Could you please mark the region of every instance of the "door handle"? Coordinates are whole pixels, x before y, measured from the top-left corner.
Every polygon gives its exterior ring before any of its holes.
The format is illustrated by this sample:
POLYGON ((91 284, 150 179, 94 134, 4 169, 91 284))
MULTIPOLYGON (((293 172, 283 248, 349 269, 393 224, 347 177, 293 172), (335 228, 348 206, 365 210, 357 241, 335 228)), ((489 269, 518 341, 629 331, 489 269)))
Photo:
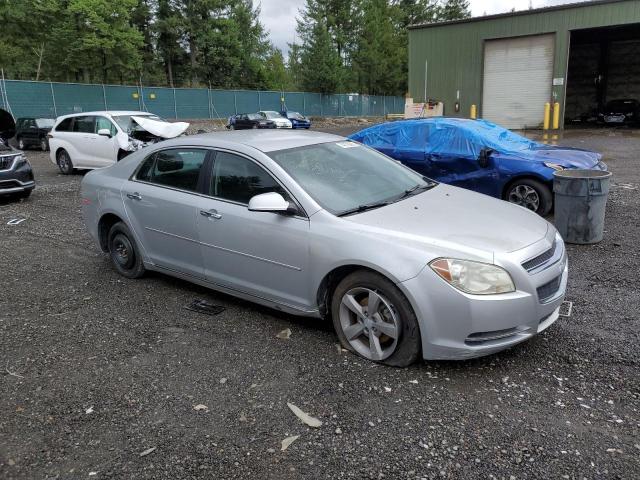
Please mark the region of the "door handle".
POLYGON ((142 200, 142 196, 137 192, 133 192, 135 193, 129 193, 128 192, 127 197, 133 200, 137 200, 138 201, 142 200))
POLYGON ((217 210, 213 209, 208 211, 200 210, 200 214, 208 218, 221 219, 222 215, 217 212, 217 210))

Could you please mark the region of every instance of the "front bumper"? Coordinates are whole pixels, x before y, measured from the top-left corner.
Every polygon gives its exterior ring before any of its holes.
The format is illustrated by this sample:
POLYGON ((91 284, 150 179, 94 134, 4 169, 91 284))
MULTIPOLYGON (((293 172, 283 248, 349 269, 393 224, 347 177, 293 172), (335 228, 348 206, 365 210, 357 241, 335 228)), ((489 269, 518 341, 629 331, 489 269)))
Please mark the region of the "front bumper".
POLYGON ((13 164, 10 169, 0 171, 0 195, 5 195, 19 193, 30 190, 35 189, 35 182, 33 172, 31 166, 27 161, 19 165, 13 164))
POLYGON ((496 259, 495 263, 508 270, 516 284, 516 291, 508 294, 482 296, 465 294, 445 282, 427 267, 415 278, 399 284, 412 303, 420 324, 421 331, 423 358, 433 360, 445 360, 466 359, 485 356, 516 345, 540 333, 554 323, 559 317, 567 286, 568 268, 567 255, 563 243, 548 263, 528 273, 522 266, 523 262, 534 257, 552 245, 553 237, 536 243, 520 251, 507 254, 502 259, 496 259))

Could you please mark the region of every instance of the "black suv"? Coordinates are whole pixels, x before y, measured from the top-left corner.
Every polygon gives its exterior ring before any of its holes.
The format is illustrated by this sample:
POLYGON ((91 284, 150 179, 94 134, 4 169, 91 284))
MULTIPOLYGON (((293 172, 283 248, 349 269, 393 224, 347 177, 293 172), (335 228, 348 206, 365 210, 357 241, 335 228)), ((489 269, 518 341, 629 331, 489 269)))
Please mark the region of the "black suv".
POLYGON ((43 151, 47 151, 49 147, 47 134, 50 132, 55 122, 55 119, 45 118, 26 117, 17 119, 16 140, 20 149, 24 150, 29 147, 37 147, 43 151))
POLYGON ((0 196, 11 195, 27 198, 35 187, 35 183, 32 169, 30 164, 22 152, 16 150, 9 146, 8 141, 16 134, 15 123, 11 114, 3 110, 0 110, 0 196))

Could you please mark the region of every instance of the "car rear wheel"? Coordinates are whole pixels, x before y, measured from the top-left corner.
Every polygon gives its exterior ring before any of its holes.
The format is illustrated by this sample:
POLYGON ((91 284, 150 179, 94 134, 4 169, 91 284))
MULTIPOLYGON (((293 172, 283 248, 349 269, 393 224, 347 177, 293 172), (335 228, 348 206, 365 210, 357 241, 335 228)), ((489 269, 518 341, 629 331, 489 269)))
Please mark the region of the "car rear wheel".
POLYGON ((72 174, 74 169, 73 164, 69 155, 65 150, 60 150, 57 154, 57 164, 62 174, 67 175, 72 174))
POLYGON ((553 197, 550 188, 537 180, 529 179, 520 179, 511 184, 506 192, 505 199, 510 202, 526 208, 542 216, 546 216, 551 210, 553 201, 553 197))
POLYGON ((334 327, 342 345, 347 349, 369 360, 392 366, 405 367, 415 362, 420 355, 420 333, 417 319, 409 302, 399 289, 391 281, 376 273, 362 270, 350 274, 341 281, 333 294, 331 310, 334 327))
POLYGON ((21 137, 19 138, 18 139, 18 148, 21 150, 26 150, 26 143, 22 137, 21 137))
POLYGON ((46 151, 49 149, 48 142, 46 138, 42 138, 40 142, 40 147, 42 151, 46 151))
POLYGON ((132 234, 126 225, 122 222, 117 222, 111 227, 108 237, 108 249, 112 263, 117 271, 125 277, 133 279, 142 277, 146 271, 140 254, 132 234))

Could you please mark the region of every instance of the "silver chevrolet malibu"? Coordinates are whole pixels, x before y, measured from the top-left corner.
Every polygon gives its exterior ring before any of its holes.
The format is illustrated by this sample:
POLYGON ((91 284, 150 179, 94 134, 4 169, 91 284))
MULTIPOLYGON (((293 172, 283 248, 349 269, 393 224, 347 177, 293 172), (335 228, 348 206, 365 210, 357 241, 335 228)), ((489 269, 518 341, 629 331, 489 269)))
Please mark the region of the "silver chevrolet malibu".
POLYGON ((113 166, 88 173, 82 181, 82 214, 91 235, 123 276, 138 279, 148 270, 158 271, 292 314, 331 318, 342 346, 369 360, 395 366, 406 366, 419 359, 464 359, 489 354, 512 346, 543 331, 557 320, 567 285, 567 257, 562 239, 551 224, 524 208, 467 190, 436 183, 372 149, 337 136, 319 133, 247 131, 185 137, 160 143, 133 154, 113 166))

